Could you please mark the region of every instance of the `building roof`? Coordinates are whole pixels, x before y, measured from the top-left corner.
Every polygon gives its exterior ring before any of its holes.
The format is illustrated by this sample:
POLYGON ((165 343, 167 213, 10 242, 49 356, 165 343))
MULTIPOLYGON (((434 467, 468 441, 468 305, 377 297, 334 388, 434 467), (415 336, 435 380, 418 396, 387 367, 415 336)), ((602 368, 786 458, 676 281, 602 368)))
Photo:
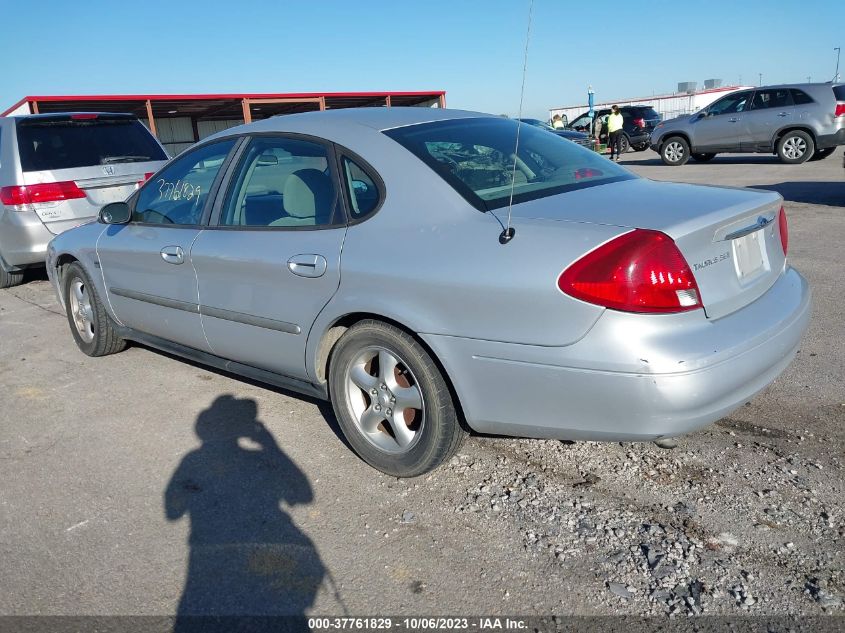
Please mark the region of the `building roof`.
MULTIPOLYGON (((751 86, 734 85, 732 86, 724 86, 716 88, 695 91, 690 93, 682 92, 671 93, 659 95, 645 96, 604 101, 595 103, 593 107, 603 106, 607 106, 618 103, 629 103, 641 101, 645 102, 659 100, 686 97, 716 93, 733 91, 743 88, 751 88, 751 86)), ((552 110, 560 110, 579 107, 588 108, 588 104, 575 104, 573 105, 549 108, 552 110)))
POLYGON ((154 94, 60 96, 56 95, 26 96, 0 114, 4 116, 25 104, 37 104, 38 113, 64 112, 81 110, 104 112, 130 112, 142 118, 147 116, 148 101, 154 117, 163 117, 177 115, 208 119, 226 119, 242 117, 244 99, 248 100, 253 110, 261 110, 264 116, 301 111, 308 108, 309 102, 323 102, 326 109, 384 105, 389 98, 391 106, 418 105, 430 100, 445 98, 445 91, 385 91, 377 92, 261 93, 187 94, 174 95, 154 94))

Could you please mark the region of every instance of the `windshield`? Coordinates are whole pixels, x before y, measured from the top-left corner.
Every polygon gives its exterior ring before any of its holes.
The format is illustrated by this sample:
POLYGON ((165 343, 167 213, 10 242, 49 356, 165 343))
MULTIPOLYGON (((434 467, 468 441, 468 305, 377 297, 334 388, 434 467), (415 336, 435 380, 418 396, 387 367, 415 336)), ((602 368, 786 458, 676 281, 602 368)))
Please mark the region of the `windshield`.
POLYGON ((17 132, 22 171, 40 171, 133 162, 143 162, 166 159, 164 152, 140 121, 126 117, 111 119, 102 116, 92 119, 72 119, 65 117, 58 119, 31 119, 18 121, 17 132))
POLYGON ((392 129, 384 132, 414 154, 435 171, 471 204, 484 211, 507 206, 512 188, 514 204, 577 189, 637 178, 634 175, 597 154, 565 139, 531 126, 524 125, 520 127, 518 155, 514 171, 514 151, 518 122, 501 118, 486 117, 441 121, 392 129))

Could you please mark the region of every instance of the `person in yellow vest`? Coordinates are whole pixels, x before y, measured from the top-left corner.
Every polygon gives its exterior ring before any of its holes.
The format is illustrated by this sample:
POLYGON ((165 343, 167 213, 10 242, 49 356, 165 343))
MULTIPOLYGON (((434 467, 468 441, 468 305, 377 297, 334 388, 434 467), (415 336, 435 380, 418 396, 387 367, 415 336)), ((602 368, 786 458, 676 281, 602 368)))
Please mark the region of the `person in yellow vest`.
POLYGON ((618 105, 613 105, 611 114, 607 118, 608 141, 610 148, 610 160, 614 160, 618 162, 620 157, 621 151, 623 128, 623 117, 619 109, 618 105))

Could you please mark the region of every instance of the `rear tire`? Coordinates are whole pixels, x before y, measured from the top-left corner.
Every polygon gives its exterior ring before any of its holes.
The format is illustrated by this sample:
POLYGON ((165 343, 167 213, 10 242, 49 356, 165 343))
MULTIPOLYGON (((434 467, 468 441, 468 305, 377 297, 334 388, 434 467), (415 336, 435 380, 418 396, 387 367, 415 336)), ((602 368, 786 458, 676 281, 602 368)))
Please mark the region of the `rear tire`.
POLYGON ((21 284, 23 280, 23 271, 17 271, 9 272, 5 270, 0 265, 0 289, 10 288, 21 284))
POLYGON ((67 317, 73 337, 80 350, 88 356, 97 357, 116 353, 125 350, 126 341, 117 335, 113 321, 106 311, 98 296, 97 291, 86 272, 79 263, 71 263, 64 272, 62 280, 67 317))
POLYGON ((707 162, 713 159, 717 155, 714 153, 694 153, 690 156, 697 162, 707 162))
POLYGON ((413 477, 434 469, 457 451, 466 434, 462 427, 446 380, 430 355, 411 335, 394 326, 377 320, 364 320, 352 326, 340 339, 331 354, 329 365, 329 390, 335 414, 346 439, 358 455, 374 468, 396 477, 413 477))
POLYGON ((815 146, 813 139, 808 133, 800 130, 793 130, 784 134, 777 144, 777 155, 782 162, 788 164, 800 164, 805 162, 811 158, 814 154, 815 146))
POLYGON ((665 165, 674 166, 681 166, 687 163, 690 157, 690 149, 688 143, 683 137, 677 136, 673 136, 664 141, 660 148, 660 155, 665 165))
POLYGON ((832 148, 816 149, 813 155, 809 160, 812 161, 822 160, 826 158, 834 153, 836 148, 832 148))
POLYGON ((648 143, 644 143, 634 146, 633 145, 633 149, 638 152, 641 152, 646 150, 650 147, 648 143))
POLYGON ((630 142, 628 137, 623 133, 620 142, 620 154, 624 154, 628 152, 630 148, 630 142))

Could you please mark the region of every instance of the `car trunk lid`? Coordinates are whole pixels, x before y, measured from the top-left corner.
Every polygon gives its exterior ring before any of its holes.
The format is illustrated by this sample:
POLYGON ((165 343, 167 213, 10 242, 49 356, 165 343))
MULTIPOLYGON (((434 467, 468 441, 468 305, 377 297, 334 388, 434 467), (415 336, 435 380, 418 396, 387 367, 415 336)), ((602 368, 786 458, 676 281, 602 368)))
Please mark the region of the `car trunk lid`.
POLYGON ((707 317, 713 319, 725 316, 754 301, 769 289, 783 270, 785 257, 781 243, 778 215, 783 200, 778 194, 753 190, 654 182, 644 178, 590 187, 513 206, 513 217, 602 224, 661 231, 672 238, 692 269, 707 317))

